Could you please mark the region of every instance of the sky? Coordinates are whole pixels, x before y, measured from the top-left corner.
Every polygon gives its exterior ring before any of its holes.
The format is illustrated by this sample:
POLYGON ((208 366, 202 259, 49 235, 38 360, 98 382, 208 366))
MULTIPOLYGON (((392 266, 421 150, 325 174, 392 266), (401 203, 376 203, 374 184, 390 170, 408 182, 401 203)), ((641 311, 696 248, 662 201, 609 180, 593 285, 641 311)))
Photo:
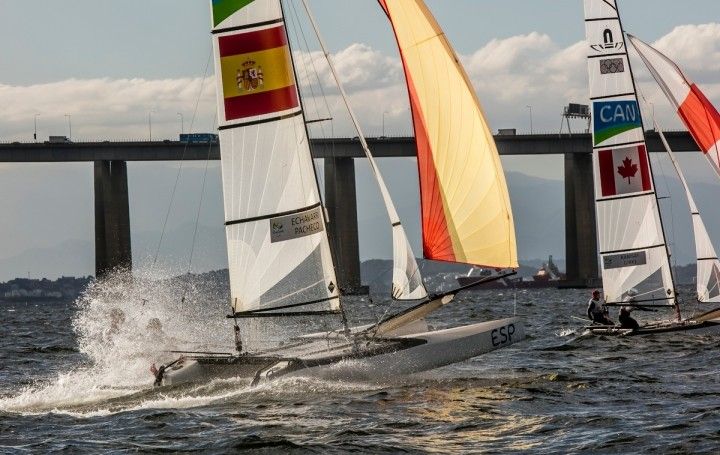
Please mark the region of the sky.
MULTIPOLYGON (((206 132, 215 130, 215 94, 210 59, 209 2, 192 0, 65 0, 0 0, 0 141, 31 141, 36 123, 40 141, 51 135, 69 135, 74 140, 122 140, 175 138, 180 131, 206 132)), ((588 102, 582 0, 427 0, 430 7, 461 58, 477 90, 492 129, 511 128, 529 132, 558 132, 563 106, 570 102, 588 102)), ((65 255, 59 245, 73 245, 73 266, 54 265, 56 275, 93 271, 92 169, 90 164, 1 165, 0 172, 1 189, 0 248, 0 278, 38 273, 53 275, 41 263, 47 254, 65 255)), ((389 24, 374 0, 309 0, 367 135, 410 135, 411 129, 402 72, 389 24)), ((690 4, 673 0, 626 0, 620 4, 625 29, 676 59, 716 105, 720 102, 720 1, 694 0, 690 4)), ((136 258, 154 255, 153 237, 161 230, 178 164, 131 164, 131 217, 136 258)), ((304 91, 310 117, 332 111, 334 131, 313 127, 314 136, 353 134, 312 39, 309 48, 294 47, 302 80, 306 82, 304 91), (322 84, 327 99, 312 96, 322 84)), ((506 171, 552 181, 563 179, 562 158, 504 158, 506 171)), ((638 60, 634 59, 634 71, 661 124, 668 129, 681 128, 667 103, 638 60)), ((418 244, 416 188, 408 173, 397 176, 387 176, 399 195, 397 205, 407 207, 412 240, 418 244)), ((691 185, 716 183, 700 158, 686 154, 680 159, 688 169, 691 185)), ((212 232, 223 222, 220 203, 203 207, 200 223, 212 232)), ((198 207, 189 203, 173 207, 174 226, 191 225, 198 207)), ((219 171, 213 162, 208 175, 211 200, 219 197, 219 171)), ((297 0, 288 3, 288 24, 305 21, 294 14, 302 8, 297 0)), ((360 232, 363 258, 382 255, 382 249, 374 250, 360 232)), ((187 182, 183 195, 188 201, 198 197, 198 182, 187 182)), ((363 197, 372 198, 371 181, 357 180, 363 197)), ((203 169, 184 164, 185 175, 202 179, 203 169)), ((185 257, 170 245, 165 256, 185 257)), ((211 268, 219 262, 209 258, 202 267, 211 268)), ((576 132, 585 128, 581 123, 573 123, 576 132)), ((177 246, 188 235, 178 233, 177 246)), ((214 244, 213 256, 223 250, 214 244)), ((361 213, 361 224, 371 218, 361 213)))

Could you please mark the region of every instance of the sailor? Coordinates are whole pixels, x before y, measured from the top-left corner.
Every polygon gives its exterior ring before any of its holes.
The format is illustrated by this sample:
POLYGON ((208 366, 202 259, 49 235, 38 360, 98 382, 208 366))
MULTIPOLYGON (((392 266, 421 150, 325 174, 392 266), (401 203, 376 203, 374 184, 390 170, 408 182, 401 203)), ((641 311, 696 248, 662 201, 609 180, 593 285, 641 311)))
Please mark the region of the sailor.
POLYGON ((587 317, 595 323, 605 325, 614 325, 613 321, 609 319, 609 311, 607 307, 600 298, 600 291, 596 289, 592 291, 592 298, 589 300, 587 308, 587 317))
POLYGON ((624 306, 620 308, 619 316, 619 320, 622 329, 630 329, 634 331, 639 330, 639 325, 637 321, 629 315, 634 310, 629 307, 624 306))
POLYGON ((235 347, 238 353, 243 353, 243 348, 239 325, 238 327, 237 323, 234 327, 234 335, 235 347))
POLYGON ((163 338, 165 336, 160 319, 156 317, 152 317, 148 322, 146 326, 146 333, 153 337, 157 339, 163 338))

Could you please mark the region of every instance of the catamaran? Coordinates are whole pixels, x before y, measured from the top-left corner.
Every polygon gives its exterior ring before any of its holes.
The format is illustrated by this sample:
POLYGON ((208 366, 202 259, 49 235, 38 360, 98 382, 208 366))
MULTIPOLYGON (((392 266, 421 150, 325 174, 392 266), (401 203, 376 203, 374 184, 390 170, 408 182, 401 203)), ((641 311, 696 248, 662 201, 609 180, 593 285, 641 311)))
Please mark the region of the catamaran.
MULTIPOLYGON (((302 1, 347 107, 382 194, 393 235, 393 298, 417 303, 365 326, 350 326, 337 283, 326 227, 328 222, 310 152, 304 112, 281 0, 212 0, 212 31, 217 82, 219 132, 232 308, 237 354, 187 353, 154 369, 156 386, 226 377, 243 377, 254 383, 276 377, 296 374, 337 378, 383 378, 422 371, 459 362, 511 344, 524 338, 523 322, 515 317, 440 330, 429 330, 425 316, 451 302, 462 288, 437 294, 428 293, 403 227, 383 179, 349 103, 306 1, 302 1), (240 330, 239 321, 252 321, 264 333, 279 332, 301 320, 303 326, 335 318, 338 328, 295 335, 270 348, 248 349, 248 331, 240 330)), ((393 27, 405 70, 416 137, 422 213, 423 249, 425 258, 507 269, 518 267, 514 226, 507 188, 495 143, 471 84, 443 32, 422 0, 379 0, 393 27)))
MULTIPOLYGON (((622 26, 615 0, 585 0, 585 14, 586 34, 589 46, 588 63, 593 121, 593 155, 597 221, 602 274, 605 299, 608 306, 632 307, 656 310, 663 307, 675 307, 676 317, 642 325, 639 330, 623 329, 612 326, 588 326, 590 333, 612 335, 639 335, 663 332, 694 330, 712 331, 720 330, 720 321, 714 311, 696 317, 682 318, 669 262, 669 252, 666 242, 654 182, 651 164, 645 143, 644 128, 622 26)), ((706 276, 706 267, 714 268, 717 260, 698 211, 686 186, 695 225, 699 267, 698 286, 698 299, 710 299, 705 284, 716 293, 717 277, 706 276)))

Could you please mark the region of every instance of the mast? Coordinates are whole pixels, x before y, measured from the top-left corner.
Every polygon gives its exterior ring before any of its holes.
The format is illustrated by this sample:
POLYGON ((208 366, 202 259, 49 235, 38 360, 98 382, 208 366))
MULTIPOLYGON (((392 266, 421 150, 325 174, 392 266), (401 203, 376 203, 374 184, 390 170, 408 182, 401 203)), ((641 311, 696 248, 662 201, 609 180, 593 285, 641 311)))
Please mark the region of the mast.
MULTIPOLYGON (((350 329, 345 308, 343 304, 342 297, 338 301, 339 308, 341 315, 341 321, 343 325, 344 331, 347 335, 350 331, 350 329)), ((293 74, 296 81, 299 80, 295 63, 295 58, 292 52, 292 45, 287 28, 285 30, 287 43, 290 50, 290 57, 292 64, 293 74)), ((324 205, 324 201, 321 196, 322 212, 322 217, 326 232, 328 228, 327 210, 324 205)), ((316 190, 319 196, 322 194, 317 173, 317 170, 313 164, 313 172, 316 184, 316 190)), ((330 249, 333 266, 333 271, 337 271, 335 264, 337 263, 336 254, 331 247, 330 249)), ((299 89, 298 92, 298 97, 301 109, 305 113, 305 108, 302 93, 299 89)), ((280 0, 280 4, 283 21, 285 21, 286 15, 284 6, 282 0, 280 0)), ((308 126, 308 122, 304 121, 305 136, 308 138, 310 137, 308 126)))
MULTIPOLYGON (((629 57, 626 59, 634 94, 637 102, 637 95, 638 91, 631 63, 629 57)), ((658 207, 657 213, 660 221, 659 226, 664 240, 665 237, 664 225, 662 219, 662 212, 659 207, 659 199, 656 191, 655 193, 655 200, 658 207)), ((648 156, 648 166, 650 170, 650 176, 652 180, 653 188, 656 188, 654 174, 652 171, 652 161, 648 156)), ((616 9, 618 20, 620 26, 621 36, 624 42, 625 33, 616 3, 616 9)), ((645 129, 641 111, 638 109, 640 120, 643 142, 645 142, 645 129)), ((674 300, 674 305, 677 311, 678 319, 681 319, 678 300, 676 294, 674 300)), ((671 285, 674 293, 676 292, 674 287, 673 270, 670 265, 670 273, 671 285)), ((671 256, 671 253, 666 240, 665 243, 665 249, 668 262, 671 256)), ((625 45, 625 51, 627 57, 627 46, 625 45)))
POLYGON ((387 211, 393 234, 393 284, 392 297, 398 300, 413 300, 424 299, 427 295, 419 268, 394 204, 388 190, 378 166, 369 148, 364 134, 337 73, 336 69, 328 49, 320 33, 318 26, 306 0, 302 0, 306 12, 309 18, 327 62, 358 135, 361 144, 377 182, 387 211))
POLYGON ((652 168, 645 143, 644 128, 637 98, 635 84, 627 52, 616 0, 585 0, 585 21, 588 44, 588 64, 593 122, 593 153, 597 220, 603 282, 606 302, 611 305, 631 304, 674 306, 676 298, 668 251, 652 173, 652 168))

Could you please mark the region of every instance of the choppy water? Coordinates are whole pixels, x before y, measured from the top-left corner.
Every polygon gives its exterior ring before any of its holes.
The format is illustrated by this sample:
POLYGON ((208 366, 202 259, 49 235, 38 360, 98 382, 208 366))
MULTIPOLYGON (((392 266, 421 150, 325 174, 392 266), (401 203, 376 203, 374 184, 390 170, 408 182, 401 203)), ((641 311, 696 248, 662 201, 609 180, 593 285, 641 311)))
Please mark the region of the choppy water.
MULTIPOLYGON (((60 304, 0 303, 0 452, 8 452, 224 452, 242 450, 251 453, 359 452, 370 453, 623 452, 674 452, 717 453, 720 449, 720 338, 681 334, 621 339, 576 337, 572 330, 582 324, 569 316, 583 314, 586 291, 534 290, 517 293, 517 314, 525 316, 529 338, 521 344, 429 373, 385 383, 344 383, 305 378, 282 379, 253 388, 232 380, 172 389, 154 390, 148 367, 165 349, 198 347, 227 350, 232 335, 221 297, 194 288, 183 304, 177 289, 138 285, 130 292, 128 283, 116 283, 95 291, 85 302, 60 304), (114 305, 124 308, 124 319, 115 328, 108 322, 114 305), (146 327, 152 317, 163 321, 162 332, 153 334, 146 327)), ((437 315, 436 327, 512 315, 515 305, 514 295, 485 291, 469 293, 437 315)), ((382 304, 367 310, 367 300, 353 299, 347 303, 359 318, 382 310, 382 304)))

